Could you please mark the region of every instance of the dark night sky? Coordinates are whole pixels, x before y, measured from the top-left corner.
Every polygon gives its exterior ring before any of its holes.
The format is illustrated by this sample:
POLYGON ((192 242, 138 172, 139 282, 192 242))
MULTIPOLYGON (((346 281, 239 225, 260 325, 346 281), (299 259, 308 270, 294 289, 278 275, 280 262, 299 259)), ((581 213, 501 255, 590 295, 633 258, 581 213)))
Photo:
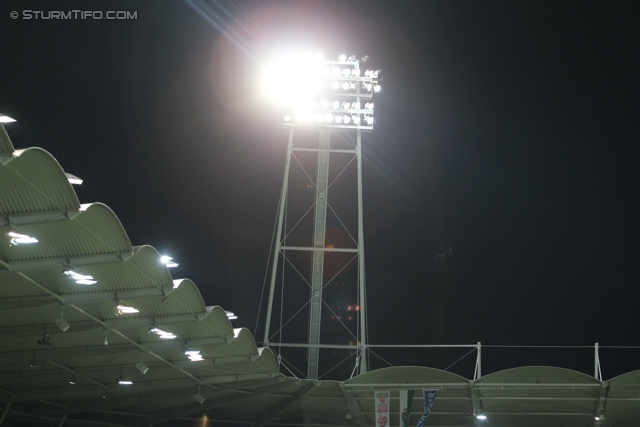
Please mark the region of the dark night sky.
MULTIPOLYGON (((85 1, 10 1, 0 4, 1 67, 0 111, 19 120, 6 128, 16 147, 40 146, 52 153, 65 170, 86 180, 77 190, 81 203, 100 201, 114 209, 134 245, 149 244, 174 256, 180 264, 174 276, 194 279, 208 305, 219 305, 240 315, 237 324, 253 331, 284 167, 286 132, 276 126, 282 116, 260 100, 257 80, 264 60, 287 44, 323 51, 327 57, 345 53, 368 54, 376 67, 384 70, 383 91, 376 97, 376 129, 364 137, 365 233, 371 342, 381 343, 431 343, 429 273, 433 230, 423 146, 433 142, 438 184, 454 256, 454 282, 447 310, 447 344, 563 345, 636 345, 640 320, 637 261, 640 256, 638 184, 639 40, 638 14, 632 2, 450 1, 224 1, 203 3, 208 20, 186 2, 113 1, 90 4, 95 10, 137 10, 137 21, 10 19, 10 11, 88 9, 85 1)), ((554 357, 538 359, 487 349, 487 370, 506 368, 518 363, 550 364, 591 370, 591 350, 558 351, 554 357)), ((604 378, 638 367, 638 350, 602 352, 604 378)))

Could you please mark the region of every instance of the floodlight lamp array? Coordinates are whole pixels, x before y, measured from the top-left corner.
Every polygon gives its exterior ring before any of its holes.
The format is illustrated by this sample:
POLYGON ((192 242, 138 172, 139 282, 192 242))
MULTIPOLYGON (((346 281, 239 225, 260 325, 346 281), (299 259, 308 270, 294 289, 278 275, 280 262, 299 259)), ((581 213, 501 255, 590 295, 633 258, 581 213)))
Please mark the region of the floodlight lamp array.
POLYGON ((374 93, 380 92, 381 70, 361 70, 360 63, 367 61, 368 55, 359 59, 354 55, 349 56, 341 55, 335 60, 324 60, 321 54, 309 54, 280 58, 267 72, 265 82, 266 92, 274 99, 286 105, 290 112, 284 116, 285 125, 317 125, 342 128, 372 128, 373 117, 367 117, 363 114, 373 115, 373 102, 368 112, 360 112, 360 100, 370 100, 374 93))

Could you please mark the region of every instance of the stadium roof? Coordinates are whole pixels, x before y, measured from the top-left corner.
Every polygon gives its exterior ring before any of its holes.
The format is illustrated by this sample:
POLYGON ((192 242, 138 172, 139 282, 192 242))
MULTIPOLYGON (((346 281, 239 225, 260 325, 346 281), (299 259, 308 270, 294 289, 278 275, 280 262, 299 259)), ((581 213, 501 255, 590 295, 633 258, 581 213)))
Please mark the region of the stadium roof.
MULTIPOLYGON (((15 150, 0 124, 0 214, 4 225, 0 246, 0 409, 5 424, 123 426, 158 424, 190 425, 204 413, 212 420, 247 423, 258 427, 266 424, 332 426, 374 426, 374 390, 388 390, 392 392, 391 413, 393 427, 399 418, 398 389, 435 389, 439 392, 427 426, 596 426, 635 427, 640 419, 640 370, 604 382, 576 371, 550 367, 525 367, 501 371, 473 380, 428 367, 395 367, 374 371, 342 382, 301 380, 280 375, 276 356, 268 349, 258 348, 247 329, 233 329, 225 309, 206 306, 196 285, 188 279, 174 280, 155 249, 149 246, 133 247, 117 216, 101 203, 81 204, 63 169, 51 154, 38 148, 15 150), (37 238, 37 243, 19 243, 17 238, 37 238), (90 285, 78 284, 78 280, 96 281, 90 285), (488 416, 483 422, 476 419, 478 413, 488 416), (133 384, 120 384, 118 380, 129 380, 133 384), (201 404, 193 396, 205 398, 201 404)), ((415 396, 410 423, 416 423, 422 412, 422 397, 415 396)))

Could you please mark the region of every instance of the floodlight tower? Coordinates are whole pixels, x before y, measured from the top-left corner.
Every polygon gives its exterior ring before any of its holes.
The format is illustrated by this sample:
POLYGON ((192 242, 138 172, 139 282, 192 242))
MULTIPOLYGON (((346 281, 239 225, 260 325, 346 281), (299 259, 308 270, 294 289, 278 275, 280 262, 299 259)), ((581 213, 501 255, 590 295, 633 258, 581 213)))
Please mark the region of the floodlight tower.
POLYGON ((319 348, 331 348, 333 343, 321 344, 320 336, 323 287, 326 283, 324 262, 326 252, 351 252, 358 256, 357 292, 358 320, 357 343, 349 346, 336 346, 332 348, 353 348, 357 352, 356 365, 361 373, 367 372, 366 343, 366 301, 363 226, 361 133, 372 131, 374 105, 371 101, 374 94, 380 91, 380 70, 361 71, 360 65, 369 57, 358 58, 354 55, 348 58, 343 54, 335 60, 324 60, 321 54, 307 55, 282 59, 269 70, 268 89, 274 97, 286 103, 287 113, 281 126, 289 129, 288 145, 281 199, 279 209, 264 337, 264 344, 269 347, 274 295, 280 258, 285 257, 286 251, 307 251, 312 253, 311 275, 310 280, 308 343, 276 343, 281 347, 307 347, 307 378, 318 379, 319 348), (328 200, 330 154, 354 155, 357 167, 357 237, 354 248, 329 246, 325 240, 328 200), (312 246, 287 246, 283 235, 291 160, 296 151, 317 152, 317 173, 315 183, 315 195, 312 246), (333 149, 330 144, 332 132, 355 132, 355 141, 353 149, 333 149), (318 134, 317 148, 303 148, 297 146, 293 136, 296 131, 312 131, 318 134))

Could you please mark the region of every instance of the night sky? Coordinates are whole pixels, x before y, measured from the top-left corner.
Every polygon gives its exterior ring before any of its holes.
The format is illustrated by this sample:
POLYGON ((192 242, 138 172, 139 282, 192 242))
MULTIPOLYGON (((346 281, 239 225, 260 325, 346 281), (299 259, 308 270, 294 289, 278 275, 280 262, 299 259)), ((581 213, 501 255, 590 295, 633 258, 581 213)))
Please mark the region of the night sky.
MULTIPOLYGON (((76 190, 82 203, 103 202, 116 212, 134 245, 148 244, 173 256, 180 266, 172 272, 175 278, 188 277, 197 284, 207 305, 220 305, 240 316, 233 324, 254 330, 284 168, 287 132, 277 126, 283 116, 263 99, 258 78, 267 60, 286 46, 323 52, 327 58, 343 54, 369 55, 371 66, 384 70, 383 90, 377 95, 374 132, 364 135, 364 210, 370 338, 371 343, 433 344, 431 326, 434 220, 427 181, 435 176, 453 260, 444 343, 457 344, 516 345, 638 345, 639 250, 638 147, 640 141, 639 16, 633 2, 453 1, 122 1, 96 2, 11 0, 0 3, 0 112, 19 120, 6 128, 16 148, 39 146, 49 151, 65 170, 85 180, 76 190), (136 20, 25 20, 22 11, 87 10, 89 3, 94 10, 138 11, 136 20), (425 159, 425 144, 433 144, 433 159, 425 159)), ((593 349, 520 350, 488 348, 482 352, 485 373, 523 364, 562 366, 593 373, 593 349)), ((604 379, 639 368, 640 350, 603 349, 601 353, 604 379)), ((380 351, 391 362, 430 365, 428 360, 380 351)), ((450 352, 452 362, 465 353, 450 352)))

